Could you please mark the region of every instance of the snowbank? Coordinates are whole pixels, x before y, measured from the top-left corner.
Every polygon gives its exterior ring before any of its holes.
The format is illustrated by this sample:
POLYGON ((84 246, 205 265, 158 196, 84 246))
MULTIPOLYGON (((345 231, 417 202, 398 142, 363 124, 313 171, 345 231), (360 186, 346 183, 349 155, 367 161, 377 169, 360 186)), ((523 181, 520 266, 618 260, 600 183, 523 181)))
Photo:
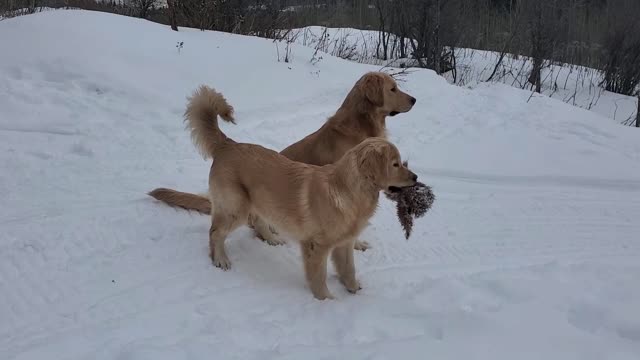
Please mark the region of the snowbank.
MULTIPOLYGON (((637 108, 637 98, 609 92, 599 87, 604 75, 600 71, 585 67, 566 64, 554 64, 544 68, 542 75, 542 94, 575 106, 596 112, 619 123, 628 123, 635 119, 637 108)), ((349 28, 329 28, 317 26, 310 26, 290 32, 288 39, 331 55, 357 62, 382 66, 414 65, 415 61, 401 57, 400 46, 403 40, 389 33, 389 50, 390 58, 386 60, 382 59, 383 50, 376 47, 379 42, 379 32, 349 28)), ((474 88, 489 79, 500 56, 500 53, 473 49, 459 48, 456 51, 456 74, 449 72, 444 75, 447 80, 457 85, 474 88)), ((491 81, 512 86, 521 89, 532 89, 527 80, 532 64, 527 57, 517 57, 507 54, 491 81)), ((411 53, 410 40, 404 39, 407 48, 411 53)))

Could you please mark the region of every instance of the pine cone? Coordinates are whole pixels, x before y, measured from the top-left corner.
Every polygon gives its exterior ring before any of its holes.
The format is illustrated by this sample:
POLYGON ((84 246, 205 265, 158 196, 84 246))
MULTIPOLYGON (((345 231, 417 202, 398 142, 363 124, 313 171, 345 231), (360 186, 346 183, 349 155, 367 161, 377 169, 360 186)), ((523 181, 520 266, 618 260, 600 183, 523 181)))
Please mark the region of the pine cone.
POLYGON ((397 214, 399 220, 405 232, 406 239, 408 239, 411 233, 414 218, 419 218, 425 215, 427 211, 431 208, 435 200, 435 196, 432 191, 431 187, 419 182, 415 185, 410 187, 401 188, 394 192, 385 192, 385 195, 391 200, 396 202, 397 214))

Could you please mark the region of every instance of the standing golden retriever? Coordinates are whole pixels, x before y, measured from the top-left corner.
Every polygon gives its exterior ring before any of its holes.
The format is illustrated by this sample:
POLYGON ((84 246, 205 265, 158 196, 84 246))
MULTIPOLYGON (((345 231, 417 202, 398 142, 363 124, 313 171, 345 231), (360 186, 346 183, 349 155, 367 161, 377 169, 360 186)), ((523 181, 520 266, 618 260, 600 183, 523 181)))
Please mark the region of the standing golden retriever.
POLYGON ((219 129, 217 117, 233 123, 233 109, 222 95, 209 87, 201 86, 188 101, 185 117, 193 142, 205 158, 215 158, 209 173, 209 197, 213 199, 212 222, 209 233, 210 253, 214 265, 226 270, 231 266, 225 250, 225 239, 230 232, 248 222, 249 214, 253 213, 300 241, 307 283, 316 299, 333 298, 326 285, 327 260, 330 253, 339 278, 349 292, 354 293, 362 288, 356 279, 353 255, 354 241, 376 210, 380 191, 415 185, 418 177, 403 165, 398 150, 393 144, 382 138, 369 138, 347 151, 343 157, 335 163, 320 167, 293 161, 276 152, 254 144, 238 143, 229 138, 219 129))
MULTIPOLYGON (((399 90, 394 79, 386 73, 380 72, 370 72, 363 75, 356 83, 348 94, 337 112, 318 130, 284 149, 281 154, 292 160, 318 166, 334 163, 340 159, 345 153, 366 139, 372 137, 381 137, 386 138, 386 117, 410 111, 416 102, 415 98, 399 90)), ((148 193, 153 197, 170 205, 209 214, 211 210, 211 202, 206 196, 182 192, 164 188, 158 188, 148 193)), ((257 216, 251 216, 251 224, 255 230, 258 237, 273 245, 282 244, 281 240, 277 238, 277 227, 270 226, 257 216)), ((370 247, 367 242, 357 240, 354 246, 358 250, 364 251, 370 247)))

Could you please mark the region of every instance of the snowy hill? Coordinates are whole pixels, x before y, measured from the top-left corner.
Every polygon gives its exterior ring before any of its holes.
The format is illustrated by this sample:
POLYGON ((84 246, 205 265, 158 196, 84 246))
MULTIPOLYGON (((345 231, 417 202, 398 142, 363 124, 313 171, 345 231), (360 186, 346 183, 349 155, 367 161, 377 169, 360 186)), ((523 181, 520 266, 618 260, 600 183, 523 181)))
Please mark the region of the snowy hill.
MULTIPOLYGON (((546 66, 542 71, 542 94, 575 106, 593 111, 616 122, 628 125, 634 123, 637 110, 637 98, 607 91, 599 86, 605 74, 595 69, 573 65, 556 63, 546 66)), ((382 51, 377 46, 380 40, 380 32, 350 28, 331 28, 316 26, 303 27, 286 33, 285 39, 326 53, 356 62, 384 66, 407 64, 414 64, 416 60, 401 58, 400 45, 402 41, 393 34, 389 34, 389 60, 381 60, 382 51)), ((473 88, 483 84, 492 75, 501 53, 465 48, 456 48, 455 75, 450 71, 442 75, 449 81, 457 85, 473 88)), ((528 79, 533 64, 529 58, 506 54, 493 77, 492 82, 505 84, 521 89, 531 89, 528 79)), ((407 51, 411 52, 410 41, 405 39, 407 51)))
POLYGON ((358 77, 376 68, 326 56, 312 64, 313 49, 294 44, 292 63, 278 62, 275 44, 265 39, 194 30, 172 31, 167 27, 141 20, 85 11, 52 11, 0 21, 0 195, 0 354, 2 359, 329 359, 636 359, 640 351, 640 241, 640 133, 607 120, 594 113, 542 96, 529 99, 530 93, 504 85, 482 85, 472 90, 453 86, 430 71, 415 71, 400 86, 419 100, 412 111, 387 120, 390 136, 422 180, 433 186, 437 199, 433 210, 417 222, 412 238, 405 240, 391 204, 385 199, 364 236, 374 248, 356 255, 356 269, 364 289, 354 297, 343 290, 330 269, 329 287, 338 299, 319 303, 307 291, 297 246, 270 247, 253 238, 246 227, 234 232, 227 242, 233 268, 227 273, 213 267, 207 255, 208 217, 175 210, 154 202, 144 193, 160 185, 193 192, 205 190, 209 164, 197 154, 181 121, 187 95, 201 83, 218 88, 237 109, 237 126, 222 124, 224 132, 236 140, 256 143, 279 150, 319 127, 335 110, 358 77))

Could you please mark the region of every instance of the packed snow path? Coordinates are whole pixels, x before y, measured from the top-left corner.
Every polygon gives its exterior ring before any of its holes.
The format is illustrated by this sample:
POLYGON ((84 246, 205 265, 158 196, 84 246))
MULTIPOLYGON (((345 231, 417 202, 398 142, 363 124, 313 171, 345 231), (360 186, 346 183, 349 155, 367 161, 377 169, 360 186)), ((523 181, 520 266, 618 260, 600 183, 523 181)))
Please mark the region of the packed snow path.
POLYGON ((416 223, 412 237, 405 241, 391 203, 385 199, 363 236, 374 248, 356 255, 357 272, 364 289, 355 296, 344 291, 331 268, 329 285, 337 300, 317 302, 306 288, 297 246, 271 247, 255 239, 245 227, 233 233, 227 243, 233 269, 225 273, 213 267, 207 255, 208 217, 174 210, 153 201, 144 193, 160 185, 193 192, 205 190, 209 164, 198 156, 181 121, 186 96, 202 82, 218 88, 236 108, 238 125, 223 124, 223 130, 236 140, 257 143, 279 150, 319 127, 336 109, 358 76, 375 69, 325 56, 319 64, 309 64, 313 50, 294 45, 292 63, 277 62, 275 45, 269 40, 185 29, 179 32, 146 21, 84 11, 55 11, 0 21, 0 195, 0 359, 328 359, 638 359, 640 349, 640 133, 561 102, 503 86, 480 86, 473 90, 456 88, 427 70, 414 73, 399 85, 419 100, 413 111, 388 120, 389 133, 406 160, 438 196, 433 209, 416 223), (179 54, 174 44, 185 41, 179 54))

